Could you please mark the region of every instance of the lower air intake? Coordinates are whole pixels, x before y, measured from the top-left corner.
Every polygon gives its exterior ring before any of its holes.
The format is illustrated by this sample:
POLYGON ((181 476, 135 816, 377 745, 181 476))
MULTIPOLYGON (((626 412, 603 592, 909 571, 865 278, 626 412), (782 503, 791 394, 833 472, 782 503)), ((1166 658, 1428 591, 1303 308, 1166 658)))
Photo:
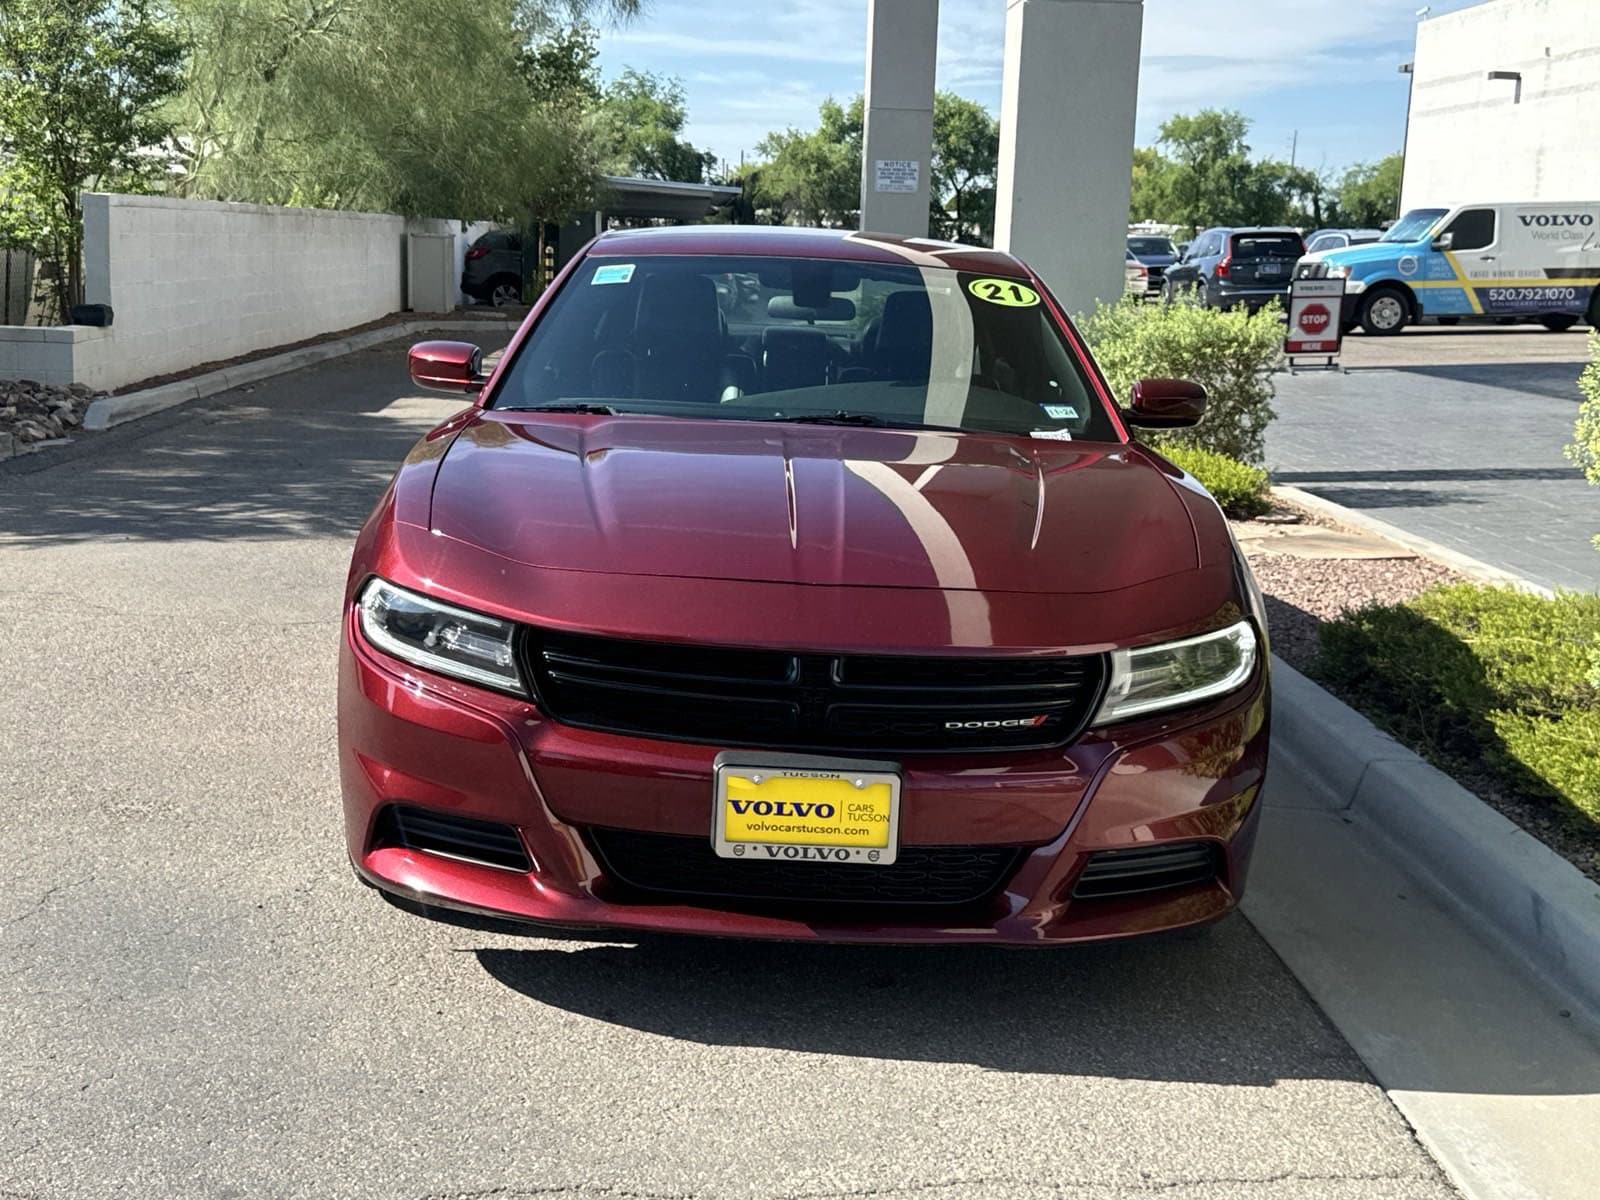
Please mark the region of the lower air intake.
POLYGON ((786 861, 754 862, 716 857, 707 838, 594 828, 587 832, 604 869, 614 881, 637 890, 679 895, 773 902, 844 902, 869 905, 963 905, 983 900, 995 893, 1013 872, 1023 851, 1011 846, 901 846, 895 863, 887 866, 786 861))
POLYGON ((1075 882, 1073 896, 1078 899, 1109 898, 1186 887, 1209 882, 1220 875, 1221 853, 1217 844, 1206 842, 1184 842, 1122 850, 1099 851, 1093 854, 1075 882))
POLYGON ((389 846, 431 853, 460 860, 522 872, 531 871, 531 863, 515 828, 506 824, 477 820, 435 810, 409 806, 391 806, 384 809, 377 822, 374 841, 377 847, 389 846))

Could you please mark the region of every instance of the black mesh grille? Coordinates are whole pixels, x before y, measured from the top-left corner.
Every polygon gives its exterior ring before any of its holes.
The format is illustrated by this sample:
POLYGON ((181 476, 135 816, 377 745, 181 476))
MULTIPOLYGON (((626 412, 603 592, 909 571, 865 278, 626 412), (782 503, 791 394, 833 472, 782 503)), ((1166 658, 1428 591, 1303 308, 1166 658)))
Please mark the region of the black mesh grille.
POLYGON ((900 847, 895 864, 880 866, 785 861, 749 861, 716 857, 708 839, 593 827, 588 835, 606 873, 619 883, 640 890, 667 894, 775 902, 840 902, 894 905, 961 905, 983 900, 996 892, 1011 875, 1024 851, 1016 847, 900 847))
POLYGON ((509 825, 467 818, 436 810, 397 805, 385 808, 379 816, 374 833, 374 846, 392 846, 434 853, 523 872, 531 870, 531 864, 515 828, 509 825))
POLYGON ((1093 854, 1077 879, 1073 894, 1078 899, 1111 897, 1184 887, 1211 881, 1219 875, 1221 866, 1220 851, 1213 842, 1185 842, 1122 850, 1102 851, 1093 854))
POLYGON ((1037 748, 1063 745, 1081 733, 1100 695, 1104 672, 1103 657, 904 657, 806 654, 713 647, 667 645, 529 629, 521 649, 543 709, 555 719, 574 726, 719 745, 878 752, 949 751, 1037 748))

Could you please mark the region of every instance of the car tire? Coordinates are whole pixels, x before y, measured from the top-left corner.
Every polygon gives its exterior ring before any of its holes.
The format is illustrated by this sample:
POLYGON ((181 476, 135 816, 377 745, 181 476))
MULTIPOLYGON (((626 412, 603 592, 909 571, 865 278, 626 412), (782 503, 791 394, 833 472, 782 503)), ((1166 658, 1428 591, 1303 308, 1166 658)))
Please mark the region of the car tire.
POLYGON ((1570 314, 1547 314, 1539 319, 1539 323, 1552 332, 1565 332, 1578 323, 1578 318, 1570 314))
POLYGON ((1364 332, 1373 336, 1393 336, 1403 331, 1411 322, 1411 310, 1405 294, 1396 287, 1380 286, 1368 291, 1362 303, 1358 320, 1364 332))
POLYGON ((487 302, 496 307, 503 307, 522 303, 523 290, 521 280, 509 275, 496 277, 490 281, 486 289, 487 302))

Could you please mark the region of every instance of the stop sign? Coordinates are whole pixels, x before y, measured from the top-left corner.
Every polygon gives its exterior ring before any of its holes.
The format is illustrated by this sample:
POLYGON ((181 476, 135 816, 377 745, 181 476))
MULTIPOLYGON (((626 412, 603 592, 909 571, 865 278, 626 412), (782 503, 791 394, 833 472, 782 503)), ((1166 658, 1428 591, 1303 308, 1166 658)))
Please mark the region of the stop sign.
POLYGON ((1319 303, 1313 303, 1303 308, 1299 317, 1299 327, 1309 334, 1317 334, 1326 329, 1331 320, 1331 314, 1328 308, 1319 303))

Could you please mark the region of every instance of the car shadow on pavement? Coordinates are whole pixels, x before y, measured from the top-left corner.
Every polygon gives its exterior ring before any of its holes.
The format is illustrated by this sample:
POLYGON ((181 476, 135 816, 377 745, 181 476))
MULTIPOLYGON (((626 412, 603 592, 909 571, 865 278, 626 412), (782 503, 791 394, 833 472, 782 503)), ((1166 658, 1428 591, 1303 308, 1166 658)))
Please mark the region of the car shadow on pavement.
POLYGON ((1570 361, 1523 361, 1411 366, 1357 369, 1388 369, 1448 382, 1467 384, 1556 399, 1568 399, 1576 406, 1581 398, 1576 381, 1586 364, 1583 359, 1570 361))
POLYGON ((492 977, 541 1004, 638 1030, 709 1045, 757 1047, 881 1059, 973 1064, 990 1070, 1267 1086, 1287 1077, 1369 1081, 1367 1072, 1245 920, 1233 918, 1199 935, 1036 951, 975 947, 863 947, 659 937, 578 948, 476 948, 475 957, 492 977))
POLYGON ((135 541, 244 540, 353 535, 414 443, 435 424, 467 403, 464 397, 424 396, 406 375, 405 342, 397 340, 198 401, 97 434, 82 435, 72 444, 0 463, 0 544, 43 546, 109 538, 135 541))

